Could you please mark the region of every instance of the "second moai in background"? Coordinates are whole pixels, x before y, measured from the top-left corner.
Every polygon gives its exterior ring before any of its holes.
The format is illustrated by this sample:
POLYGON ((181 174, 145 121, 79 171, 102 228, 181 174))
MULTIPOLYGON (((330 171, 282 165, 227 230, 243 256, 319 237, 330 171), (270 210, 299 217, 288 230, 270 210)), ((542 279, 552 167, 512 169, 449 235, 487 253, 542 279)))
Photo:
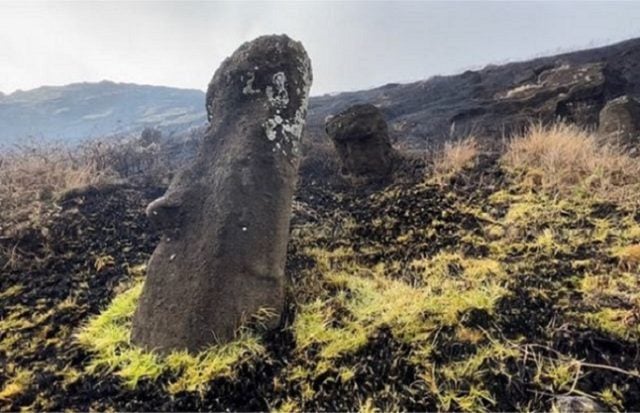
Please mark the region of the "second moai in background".
POLYGON ((600 112, 598 133, 603 141, 622 146, 637 153, 640 149, 640 102, 632 97, 624 95, 608 102, 600 112))
POLYGON ((361 177, 378 178, 387 177, 392 171, 395 153, 390 142, 387 124, 382 113, 376 106, 369 104, 355 105, 340 113, 329 118, 325 125, 326 131, 332 140, 334 144, 342 165, 342 174, 361 177))

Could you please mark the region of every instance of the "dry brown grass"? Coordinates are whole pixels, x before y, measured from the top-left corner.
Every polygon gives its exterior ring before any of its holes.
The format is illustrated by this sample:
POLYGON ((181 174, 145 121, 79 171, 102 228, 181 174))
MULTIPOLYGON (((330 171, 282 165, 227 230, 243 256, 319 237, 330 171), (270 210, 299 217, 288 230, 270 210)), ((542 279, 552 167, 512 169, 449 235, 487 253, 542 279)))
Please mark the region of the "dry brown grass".
POLYGON ((552 193, 565 195, 578 192, 593 195, 602 200, 623 203, 630 202, 637 205, 640 198, 640 161, 630 156, 622 148, 609 145, 599 145, 595 136, 591 133, 575 126, 561 123, 550 126, 532 125, 525 134, 511 140, 502 159, 503 164, 507 169, 520 175, 525 183, 535 189, 542 189, 552 193))
POLYGON ((443 149, 435 155, 433 162, 433 179, 438 182, 442 182, 466 168, 473 166, 480 152, 480 147, 475 137, 472 136, 458 141, 445 143, 443 149))
POLYGON ((25 228, 38 228, 44 217, 56 210, 55 201, 57 197, 74 189, 92 186, 98 187, 125 180, 129 180, 144 185, 164 185, 170 176, 166 151, 160 146, 159 137, 154 138, 145 137, 143 132, 143 137, 126 141, 110 140, 93 141, 74 148, 37 142, 17 147, 8 152, 0 153, 0 238, 11 236, 25 228))
POLYGON ((0 235, 4 233, 11 227, 31 226, 39 223, 42 217, 52 210, 54 196, 71 189, 89 185, 96 185, 115 179, 115 173, 108 169, 99 169, 95 161, 89 158, 79 158, 69 151, 61 147, 35 144, 19 147, 12 151, 0 155, 0 235))

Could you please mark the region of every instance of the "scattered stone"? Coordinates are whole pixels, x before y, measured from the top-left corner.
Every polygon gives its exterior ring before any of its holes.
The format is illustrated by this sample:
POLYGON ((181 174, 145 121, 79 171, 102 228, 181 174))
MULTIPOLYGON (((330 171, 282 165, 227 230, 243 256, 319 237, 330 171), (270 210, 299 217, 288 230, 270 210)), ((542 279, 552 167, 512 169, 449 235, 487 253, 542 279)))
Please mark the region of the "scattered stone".
POLYGON ((268 327, 277 326, 284 304, 284 270, 292 200, 298 168, 301 136, 305 121, 309 90, 312 79, 310 61, 302 45, 283 35, 261 37, 244 44, 219 67, 210 84, 205 98, 210 125, 194 164, 177 175, 164 196, 149 204, 146 212, 154 225, 162 230, 163 236, 148 265, 148 274, 133 321, 132 341, 144 347, 162 352, 180 348, 195 352, 213 344, 231 341, 245 321, 262 311, 261 322, 268 327))
POLYGON ((599 114, 599 124, 598 133, 605 141, 620 144, 627 147, 632 147, 637 150, 637 148, 640 143, 640 102, 630 96, 624 95, 608 102, 599 114))
POLYGON ((359 104, 351 107, 335 116, 328 118, 325 125, 327 134, 331 137, 342 164, 342 174, 349 175, 371 177, 386 177, 391 173, 395 153, 390 143, 387 124, 380 110, 376 106, 369 104, 359 104))
POLYGON ((587 413, 593 413, 606 411, 603 407, 593 400, 583 396, 560 396, 556 398, 554 405, 556 409, 559 413, 574 413, 578 412, 587 413))

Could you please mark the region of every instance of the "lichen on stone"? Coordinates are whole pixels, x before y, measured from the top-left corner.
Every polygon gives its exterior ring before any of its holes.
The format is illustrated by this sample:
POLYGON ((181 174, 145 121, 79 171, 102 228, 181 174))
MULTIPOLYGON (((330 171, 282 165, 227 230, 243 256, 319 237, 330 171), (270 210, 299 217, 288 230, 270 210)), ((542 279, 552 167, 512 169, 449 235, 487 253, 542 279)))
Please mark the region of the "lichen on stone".
POLYGON ((290 153, 296 157, 300 151, 300 142, 305 120, 307 110, 309 86, 311 82, 309 73, 310 69, 308 59, 302 59, 299 70, 302 75, 302 90, 300 87, 296 88, 296 92, 299 96, 300 104, 292 118, 287 118, 280 115, 281 111, 287 107, 290 101, 286 86, 286 76, 283 71, 275 73, 272 77, 272 85, 266 87, 265 92, 268 101, 268 105, 274 110, 276 114, 265 121, 263 125, 267 139, 270 141, 275 141, 275 147, 273 151, 279 151, 288 157, 287 148, 290 148, 290 153), (277 139, 280 134, 281 138, 277 139))
POLYGON ((288 105, 289 101, 289 97, 285 85, 286 81, 286 77, 284 72, 276 72, 272 78, 272 82, 273 86, 267 86, 265 91, 269 102, 271 106, 278 108, 284 108, 288 105))
POLYGON ((253 88, 253 84, 255 80, 255 73, 253 72, 248 72, 247 77, 248 75, 248 79, 246 84, 242 91, 243 94, 247 95, 251 95, 260 93, 260 89, 255 89, 253 88))

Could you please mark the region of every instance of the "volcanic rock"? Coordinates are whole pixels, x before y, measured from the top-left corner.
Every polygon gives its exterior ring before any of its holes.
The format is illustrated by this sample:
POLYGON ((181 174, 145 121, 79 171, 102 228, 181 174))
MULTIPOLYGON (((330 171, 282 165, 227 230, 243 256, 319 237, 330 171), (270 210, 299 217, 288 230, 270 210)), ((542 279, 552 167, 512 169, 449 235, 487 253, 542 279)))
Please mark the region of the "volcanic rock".
POLYGON ((326 132, 331 137, 342 164, 342 174, 372 177, 385 177, 391 172, 394 156, 394 151, 390 143, 387 125, 382 113, 376 106, 369 104, 363 104, 353 106, 335 116, 329 118, 326 122, 326 132))
POLYGON ((213 344, 232 340, 240 327, 254 315, 261 313, 260 321, 269 327, 277 326, 284 304, 284 273, 291 207, 299 160, 300 141, 305 121, 311 77, 310 60, 301 44, 284 35, 261 37, 244 44, 219 67, 209 85, 206 104, 210 124, 194 164, 177 175, 164 196, 149 204, 147 213, 152 222, 163 231, 163 236, 148 265, 148 274, 133 321, 132 341, 146 348, 166 352, 176 348, 194 352, 213 344))

